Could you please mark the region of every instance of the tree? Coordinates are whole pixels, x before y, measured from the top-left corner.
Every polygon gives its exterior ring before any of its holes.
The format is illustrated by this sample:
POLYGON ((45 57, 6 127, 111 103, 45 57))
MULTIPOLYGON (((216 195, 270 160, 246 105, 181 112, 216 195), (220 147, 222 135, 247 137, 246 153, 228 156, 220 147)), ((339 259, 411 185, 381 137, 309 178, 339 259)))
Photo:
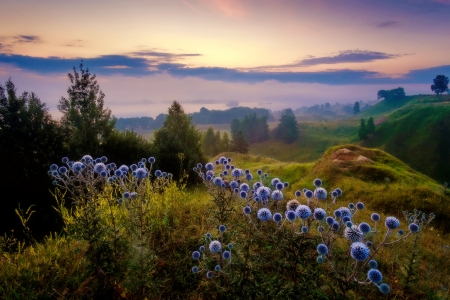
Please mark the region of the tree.
POLYGON ((240 129, 241 125, 241 123, 239 119, 234 118, 232 121, 230 128, 231 128, 231 134, 233 140, 234 138, 240 129))
POLYGON ((203 153, 201 141, 202 136, 193 123, 191 117, 187 116, 179 103, 175 100, 168 110, 168 114, 161 129, 155 131, 154 136, 153 145, 155 149, 155 156, 157 164, 164 172, 172 173, 175 180, 181 179, 185 175, 189 175, 188 180, 191 183, 195 182, 199 176, 191 169, 199 163, 205 163, 206 159, 203 153))
POLYGON ((249 149, 249 144, 245 136, 241 130, 239 130, 236 135, 231 142, 230 149, 230 151, 245 154, 247 154, 249 149))
POLYGON ((377 98, 380 99, 400 99, 406 96, 404 89, 405 88, 399 87, 397 89, 387 90, 379 90, 377 94, 377 98))
POLYGON ((220 142, 220 146, 221 152, 225 152, 229 151, 230 147, 230 142, 227 131, 226 133, 225 131, 220 142))
POLYGON ((371 134, 375 133, 375 126, 374 122, 373 117, 370 117, 367 122, 367 124, 366 128, 367 134, 371 134))
POLYGON ((353 108, 353 114, 356 114, 360 112, 360 104, 359 102, 355 102, 353 108))
POLYGON ((442 94, 443 93, 448 89, 449 79, 444 75, 437 75, 435 79, 433 79, 434 84, 432 85, 431 86, 431 90, 437 94, 438 95, 442 94))
POLYGON ((58 109, 63 115, 61 119, 61 124, 69 133, 69 143, 72 154, 80 156, 86 154, 95 155, 99 155, 99 149, 101 142, 109 136, 114 128, 115 124, 115 118, 111 116, 111 112, 108 108, 104 108, 104 100, 105 94, 101 91, 96 79, 96 75, 91 75, 88 68, 83 69, 83 62, 81 62, 79 74, 74 66, 73 73, 67 73, 71 83, 67 91, 68 98, 61 97, 59 101, 58 109))
POLYGON ((296 121, 294 116, 290 115, 283 115, 280 120, 280 122, 274 130, 273 133, 275 138, 283 140, 286 143, 291 143, 295 141, 298 135, 298 126, 297 121, 296 121))
POLYGON ((211 127, 210 126, 204 134, 202 140, 202 148, 204 153, 209 156, 213 156, 217 154, 216 151, 215 146, 216 140, 213 128, 211 127))
POLYGON ((367 132, 366 121, 362 118, 361 117, 358 133, 359 139, 362 140, 366 138, 367 138, 367 132))

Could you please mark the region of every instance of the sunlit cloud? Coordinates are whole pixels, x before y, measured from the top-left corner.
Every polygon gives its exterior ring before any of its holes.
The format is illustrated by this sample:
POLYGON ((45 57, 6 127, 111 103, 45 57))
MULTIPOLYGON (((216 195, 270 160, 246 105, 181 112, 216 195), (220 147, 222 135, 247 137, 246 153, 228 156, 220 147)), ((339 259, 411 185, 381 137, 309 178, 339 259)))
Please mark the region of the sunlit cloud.
POLYGON ((401 22, 395 21, 384 21, 386 22, 377 23, 375 26, 378 28, 391 28, 398 27, 400 23, 401 22))

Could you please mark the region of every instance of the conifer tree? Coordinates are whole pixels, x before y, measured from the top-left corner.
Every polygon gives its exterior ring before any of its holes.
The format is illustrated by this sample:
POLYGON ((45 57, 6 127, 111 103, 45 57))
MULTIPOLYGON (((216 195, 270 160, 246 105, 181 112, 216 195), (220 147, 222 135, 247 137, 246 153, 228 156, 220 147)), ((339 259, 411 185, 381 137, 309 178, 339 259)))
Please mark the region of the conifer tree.
POLYGON ((233 139, 230 146, 230 151, 244 154, 248 153, 249 148, 249 144, 245 136, 241 130, 239 130, 236 135, 233 139))
POLYGON ((362 140, 366 138, 367 138, 367 130, 366 121, 362 118, 361 117, 358 133, 359 139, 362 140))
POLYGON ((367 134, 371 134, 375 133, 375 126, 374 122, 373 117, 370 117, 367 122, 367 134))

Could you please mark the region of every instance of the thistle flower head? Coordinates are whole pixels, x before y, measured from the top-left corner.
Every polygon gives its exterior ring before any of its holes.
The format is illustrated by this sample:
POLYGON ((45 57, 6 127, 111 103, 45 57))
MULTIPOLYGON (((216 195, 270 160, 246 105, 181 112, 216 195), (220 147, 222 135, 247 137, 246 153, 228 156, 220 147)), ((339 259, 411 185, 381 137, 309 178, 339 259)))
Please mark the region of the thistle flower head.
POLYGON ((371 219, 376 222, 378 222, 380 219, 380 215, 376 213, 374 213, 371 215, 371 219))
POLYGON ((198 260, 200 257, 200 252, 199 251, 195 251, 192 253, 192 257, 194 260, 198 260))
POLYGON ((326 255, 328 252, 328 247, 324 244, 319 244, 317 247, 317 252, 322 255, 326 255))
POLYGON ((324 260, 322 256, 318 256, 316 260, 318 262, 316 263, 322 264, 324 260))
POLYGON ((276 184, 280 182, 279 178, 273 178, 271 181, 271 185, 274 187, 276 187, 276 184))
POLYGON ((334 190, 331 194, 332 197, 334 198, 338 197, 338 193, 335 191, 334 190))
POLYGON ((231 257, 231 252, 227 250, 225 250, 222 255, 222 258, 225 259, 230 259, 231 257))
POLYGON ((373 243, 371 241, 367 241, 366 244, 366 246, 370 248, 371 246, 372 248, 373 243))
POLYGON ((130 164, 130 168, 132 171, 136 171, 138 168, 138 166, 136 164, 132 164, 131 166, 130 164))
POLYGON ((240 190, 243 191, 248 192, 250 188, 248 184, 244 183, 240 185, 240 190))
POLYGON ((226 161, 228 162, 227 159, 228 158, 226 158, 223 156, 219 158, 219 163, 222 164, 226 161))
POLYGON ((121 170, 117 169, 116 171, 115 169, 114 175, 118 177, 121 177, 123 173, 122 172, 121 170))
POLYGON ((154 162, 155 164, 155 160, 156 161, 154 157, 149 157, 148 159, 149 163, 153 164, 154 162))
POLYGON ((253 175, 249 173, 245 175, 245 179, 249 181, 251 181, 253 179, 253 175))
POLYGON ((370 251, 369 249, 364 243, 360 242, 353 242, 351 246, 350 253, 353 259, 357 260, 358 261, 362 261, 366 260, 370 253, 370 251))
POLYGON ((232 180, 229 184, 230 188, 234 189, 238 187, 238 183, 237 182, 233 180, 233 182, 232 180))
POLYGON ((319 226, 318 229, 319 232, 324 232, 325 228, 323 226, 319 226))
POLYGON ((202 252, 206 251, 205 250, 205 247, 203 245, 199 247, 199 251, 202 252))
POLYGON ((251 208, 249 206, 245 206, 243 210, 244 213, 246 214, 250 214, 251 212, 251 208))
POLYGON ((295 193, 296 198, 297 197, 300 197, 302 194, 303 193, 299 190, 298 189, 295 193))
POLYGON ((272 214, 270 210, 267 208, 262 208, 258 210, 257 215, 258 219, 262 221, 268 221, 272 218, 272 214))
POLYGON ((275 213, 273 216, 273 220, 277 223, 281 222, 282 220, 282 215, 279 213, 275 213))
POLYGON ((340 227, 340 226, 339 222, 335 221, 334 222, 331 226, 331 229, 334 231, 338 231, 340 227))
POLYGON ((349 209, 352 210, 356 207, 355 206, 353 203, 349 203, 348 206, 349 209))
POLYGON ((239 177, 243 175, 243 171, 241 170, 242 169, 234 168, 231 173, 232 176, 235 177, 239 177))
POLYGON ((221 269, 220 265, 216 265, 214 269, 215 269, 216 272, 219 272, 221 269))
POLYGON ((376 269, 373 268, 368 271, 368 279, 372 282, 376 284, 378 284, 382 282, 383 277, 380 271, 376 269))
POLYGON ((390 289, 389 285, 388 285, 384 283, 380 284, 379 287, 380 292, 382 292, 384 294, 388 294, 390 293, 390 289))
POLYGON ((281 191, 282 190, 284 189, 284 183, 280 182, 278 182, 275 186, 276 189, 281 191))
POLYGON ((83 165, 85 165, 81 162, 74 162, 72 168, 75 173, 78 173, 82 171, 83 169, 83 165))
POLYGON ((317 178, 313 181, 314 186, 319 187, 322 185, 322 180, 321 180, 317 178))
POLYGON ((416 233, 418 232, 420 228, 419 227, 416 223, 412 223, 410 224, 409 225, 409 229, 412 233, 416 233))
POLYGON ((262 170, 258 169, 260 170, 257 170, 257 174, 260 175, 262 175, 263 171, 262 173, 262 170))
POLYGON ((277 190, 273 191, 271 196, 273 200, 278 201, 282 200, 283 199, 283 195, 281 191, 280 190, 277 190))
POLYGON ((67 163, 69 160, 67 157, 63 157, 62 160, 63 163, 67 163))
POLYGON ((352 217, 352 213, 351 213, 350 209, 349 209, 346 207, 340 207, 339 209, 341 212, 341 217, 346 217, 346 216, 351 218, 352 217))
POLYGON ((311 199, 313 196, 314 195, 312 191, 308 190, 306 190, 305 192, 304 190, 304 194, 306 198, 311 199))
POLYGON ((58 170, 59 173, 62 174, 66 174, 67 172, 67 168, 63 166, 61 166, 58 170))
POLYGON ((213 272, 212 271, 208 271, 206 275, 208 279, 211 279, 213 276, 213 272))
POLYGON ((326 218, 326 223, 330 226, 331 226, 335 223, 335 219, 332 217, 330 216, 326 218))
POLYGON ((334 211, 334 214, 336 218, 341 218, 342 217, 342 213, 341 210, 338 209, 334 211))
POLYGON ((356 225, 353 225, 353 226, 345 228, 344 232, 344 236, 351 242, 353 243, 358 242, 362 242, 364 237, 364 234, 360 231, 356 225))
POLYGON ((194 273, 197 273, 198 272, 198 268, 199 267, 196 266, 192 267, 191 271, 194 273))
POLYGON ((81 158, 81 162, 86 163, 84 164, 89 164, 93 162, 93 158, 89 155, 85 155, 81 158))
POLYGON ((214 185, 219 186, 221 186, 223 182, 222 178, 220 177, 215 177, 213 180, 214 185))
POLYGON ((296 209, 296 211, 295 212, 298 217, 302 219, 306 219, 310 217, 311 215, 311 211, 309 207, 305 205, 299 205, 296 209))
POLYGON ((347 222, 351 221, 351 218, 347 216, 343 217, 341 218, 343 219, 341 219, 344 224, 347 222))
POLYGON ((307 233, 308 231, 308 227, 306 226, 302 226, 301 229, 302 233, 307 233))
POLYGON ((143 179, 147 177, 148 173, 146 169, 142 168, 137 168, 139 169, 136 169, 135 177, 138 179, 143 179))
POLYGON ((292 222, 296 219, 297 215, 296 215, 295 211, 289 210, 285 213, 287 219, 292 222))
POLYGON ((103 171, 101 171, 99 175, 103 178, 106 178, 108 174, 104 169, 103 171))
POLYGON ((226 226, 224 225, 220 225, 218 229, 219 229, 220 232, 225 232, 226 230, 226 226))
POLYGON ((358 227, 360 231, 364 234, 370 233, 371 229, 370 225, 364 222, 363 222, 361 223, 360 223, 358 227))
POLYGON ((390 229, 393 230, 399 227, 400 226, 400 222, 397 218, 390 216, 391 217, 387 217, 385 221, 385 226, 390 229))
POLYGON ((107 161, 107 157, 106 156, 102 156, 100 159, 102 163, 106 163, 107 161))
POLYGON ((209 250, 213 253, 219 253, 221 251, 222 247, 221 243, 218 241, 212 241, 209 245, 209 250))
POLYGON ((326 211, 323 209, 318 207, 314 209, 314 218, 317 220, 322 221, 326 216, 326 211))
POLYGON ((256 191, 257 196, 263 201, 264 201, 268 200, 271 194, 271 190, 267 187, 261 186, 256 191))
POLYGON ((356 208, 359 210, 360 210, 364 209, 365 205, 363 204, 365 203, 359 202, 356 204, 356 208))
POLYGON ((50 167, 50 170, 54 171, 58 170, 58 165, 54 164, 53 163, 50 167))
POLYGON ((261 183, 259 182, 257 182, 253 184, 253 190, 255 190, 256 191, 260 186, 261 188, 261 183))
POLYGON ((315 189, 314 193, 314 197, 319 200, 325 200, 327 197, 327 191, 323 188, 319 187, 315 189))
POLYGON ((342 195, 342 190, 339 188, 337 188, 333 191, 336 191, 338 195, 337 194, 338 197, 342 195))
POLYGON ((119 167, 119 171, 120 170, 124 173, 126 174, 129 170, 128 166, 124 165, 122 165, 119 167))
POLYGON ((378 267, 378 263, 374 260, 370 260, 368 264, 371 269, 376 269, 378 267))

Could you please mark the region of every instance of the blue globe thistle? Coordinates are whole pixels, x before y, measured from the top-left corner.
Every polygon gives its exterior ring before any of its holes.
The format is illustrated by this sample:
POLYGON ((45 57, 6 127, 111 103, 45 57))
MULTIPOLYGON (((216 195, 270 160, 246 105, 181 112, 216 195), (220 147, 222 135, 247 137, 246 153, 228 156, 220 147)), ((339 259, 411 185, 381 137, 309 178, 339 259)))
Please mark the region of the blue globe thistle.
POLYGON ((79 162, 74 162, 72 168, 75 173, 78 173, 82 171, 83 167, 83 163, 79 162))
POLYGON ((221 243, 218 241, 212 241, 209 246, 209 250, 213 253, 219 253, 221 251, 222 247, 221 243))
POLYGON ((324 220, 324 219, 326 216, 326 211, 323 209, 318 207, 314 209, 314 217, 315 219, 320 221, 324 220))
POLYGON ((370 253, 370 251, 369 249, 364 243, 360 242, 354 242, 356 243, 352 243, 350 251, 352 258, 358 261, 363 261, 367 259, 370 253))
POLYGON ((353 225, 355 226, 345 228, 344 232, 344 236, 351 242, 353 243, 358 242, 362 242, 364 237, 364 234, 360 231, 356 225, 353 225))
POLYGON ((296 210, 295 212, 298 217, 302 219, 306 219, 310 217, 312 213, 309 207, 305 205, 299 205, 296 210))
POLYGON ((100 172, 100 175, 102 178, 106 178, 108 175, 108 173, 104 170, 100 172))
POLYGON ((221 268, 220 265, 216 265, 215 267, 215 271, 218 272, 220 272, 221 268))
POLYGON ((53 185, 57 185, 59 183, 55 180, 53 181, 52 182, 53 185))
POLYGON ((132 164, 131 166, 130 164, 130 168, 132 171, 136 171, 138 168, 138 166, 136 164, 132 164))
POLYGON ((380 219, 380 215, 376 213, 374 213, 371 215, 371 219, 376 222, 378 222, 380 219))
POLYGON ((198 260, 200 257, 200 252, 199 251, 195 251, 192 253, 192 257, 194 260, 198 260))
POLYGON ((137 197, 137 193, 135 192, 131 192, 130 194, 130 198, 135 199, 137 197))
POLYGON ((354 224, 350 221, 346 221, 348 222, 345 222, 346 227, 351 228, 353 225, 354 224))
POLYGON ((156 178, 157 177, 161 177, 162 176, 162 172, 160 170, 156 170, 154 174, 156 178))
POLYGON ((326 255, 328 252, 328 247, 324 244, 319 244, 317 247, 317 252, 322 255, 326 255))
POLYGON ((317 178, 316 178, 313 183, 315 185, 313 186, 320 187, 322 184, 322 180, 321 180, 317 178))
POLYGON ((400 236, 403 236, 404 234, 404 230, 400 229, 397 234, 400 236))
POLYGON ((238 187, 238 183, 237 182, 233 180, 233 182, 232 180, 229 184, 230 188, 234 189, 238 187))
POLYGON ((379 270, 373 268, 369 270, 367 275, 369 280, 374 283, 377 284, 381 283, 383 278, 382 274, 381 273, 379 270))
POLYGON ((420 229, 418 225, 414 223, 410 223, 412 224, 409 224, 409 230, 413 233, 417 233, 419 230, 420 229))
POLYGON ((318 229, 318 231, 322 233, 323 231, 324 233, 325 228, 323 226, 319 226, 318 229))
POLYGON ((271 190, 267 187, 262 186, 258 188, 256 192, 257 196, 263 201, 264 201, 268 200, 271 194, 271 190))
POLYGON ((197 266, 193 266, 195 267, 191 267, 193 268, 191 269, 193 273, 197 273, 198 271, 198 267, 197 266))
POLYGON ((205 167, 206 170, 211 171, 214 169, 214 165, 210 162, 206 164, 205 167))
POLYGON ((243 173, 241 169, 236 168, 232 170, 231 175, 234 177, 239 177, 243 175, 243 173))
POLYGON ((154 157, 149 157, 148 161, 150 161, 148 162, 152 164, 155 163, 155 161, 156 161, 154 157))
POLYGON ((308 190, 307 189, 304 193, 305 197, 309 199, 311 199, 313 196, 314 195, 312 191, 308 190))
POLYGON ((288 182, 284 182, 283 184, 286 189, 289 185, 289 183, 288 182))
POLYGON ((368 264, 371 269, 376 269, 378 267, 378 263, 374 260, 370 260, 368 264))
POLYGON ((307 233, 308 231, 308 227, 306 226, 302 226, 301 229, 302 233, 307 233))
POLYGON ((110 177, 109 179, 108 177, 108 181, 111 183, 115 182, 114 181, 114 177, 110 177))
POLYGON ((271 211, 267 208, 262 208, 258 210, 257 215, 258 219, 262 221, 269 221, 271 219, 272 215, 271 211))
POLYGON ((53 163, 50 167, 50 170, 55 171, 59 170, 58 169, 58 165, 54 164, 53 163))
POLYGON ((316 260, 319 264, 322 264, 324 260, 322 256, 318 256, 316 260))
POLYGON ((215 163, 217 165, 221 164, 220 163, 219 160, 216 160, 215 163))
POLYGON ((53 171, 50 170, 46 173, 51 176, 53 172, 53 171))
POLYGON ((365 203, 359 202, 356 204, 356 208, 359 210, 360 210, 364 209, 365 205, 363 204, 365 203))
POLYGON ((240 192, 240 196, 243 200, 244 199, 247 197, 247 192, 243 191, 240 192))
POLYGON ((370 233, 371 229, 370 225, 364 222, 363 222, 361 223, 360 223, 358 227, 360 231, 364 234, 370 233))
POLYGON ((343 217, 341 218, 343 219, 341 219, 344 224, 349 221, 351 221, 351 218, 347 216, 343 217))
POLYGON ((349 203, 348 206, 349 209, 352 210, 356 207, 355 206, 353 203, 349 203))
POLYGON ((202 169, 202 164, 200 163, 198 163, 197 166, 198 169, 202 169))
POLYGON ((229 169, 234 170, 234 168, 233 168, 229 165, 225 165, 226 170, 231 170, 229 169))
POLYGON ((302 194, 303 193, 299 190, 298 189, 295 193, 296 198, 297 197, 300 197, 302 194))
POLYGON ((61 166, 58 170, 59 173, 62 174, 66 174, 67 172, 67 168, 63 166, 61 166))
POLYGON ((226 183, 222 182, 221 186, 222 188, 226 188, 226 183))
POLYGON ((293 200, 288 201, 286 205, 287 212, 288 211, 295 211, 300 204, 298 200, 293 199, 293 200))
POLYGON ((227 176, 228 175, 228 171, 227 170, 223 170, 222 174, 224 175, 222 176, 227 176))
POLYGON ((335 219, 333 217, 329 216, 326 218, 326 223, 330 226, 331 226, 335 223, 335 219))
POLYGON ((167 175, 167 173, 166 172, 162 172, 162 177, 166 177, 167 175))
POLYGON ((327 197, 327 191, 323 188, 319 187, 315 189, 314 193, 314 197, 319 200, 325 200, 327 197))
POLYGON ((342 217, 342 213, 340 209, 338 209, 334 211, 334 214, 336 218, 338 218, 342 217))
POLYGON ((380 292, 382 292, 384 294, 388 294, 390 293, 390 289, 389 285, 388 285, 384 283, 380 284, 379 287, 380 292))
POLYGON ((203 245, 199 247, 199 251, 202 252, 206 251, 205 250, 205 247, 203 245))
POLYGON ((100 159, 102 163, 106 163, 107 161, 107 157, 106 156, 102 156, 100 159))
POLYGON ((67 163, 69 160, 67 157, 63 157, 62 160, 63 163, 67 163))
POLYGON ((289 210, 285 213, 287 219, 292 222, 296 219, 297 215, 296 215, 295 211, 289 210))
POLYGON ((93 160, 93 158, 89 155, 84 155, 81 160, 83 163, 90 164, 93 160))
POLYGON ((230 252, 227 250, 223 252, 222 257, 225 259, 230 259, 231 257, 231 252, 230 252))
POLYGON ((259 202, 262 200, 255 194, 253 194, 253 198, 255 202, 259 202))
POLYGON ((340 207, 339 210, 341 211, 342 217, 346 217, 346 216, 351 218, 352 216, 352 214, 350 210, 346 207, 340 207))
POLYGON ((334 198, 338 197, 338 193, 335 191, 334 190, 331 194, 332 197, 334 198))
POLYGON ((100 158, 96 158, 93 162, 95 163, 93 164, 96 164, 101 163, 101 159, 100 158))
POLYGON ((276 184, 280 182, 279 178, 273 178, 271 181, 271 185, 274 187, 276 187, 276 184))
POLYGON ((58 177, 58 171, 51 171, 51 175, 55 177, 58 177))
POLYGON ((227 158, 227 161, 230 162, 232 161, 232 158, 227 158))
POLYGON ((220 233, 221 232, 225 232, 226 230, 226 226, 224 225, 220 225, 219 228, 220 233))
POLYGON ((122 198, 119 198, 118 200, 118 204, 122 204, 123 202, 122 198))
POLYGON ((264 173, 264 177, 267 178, 268 176, 268 174, 266 173, 264 173))
POLYGON ((137 179, 143 179, 147 177, 148 173, 146 169, 142 168, 138 168, 136 171, 135 176, 137 179))
POLYGON ((124 192, 123 197, 123 198, 128 199, 130 197, 130 193, 128 192, 124 192))
POLYGON ((282 200, 283 199, 283 195, 281 191, 277 190, 273 191, 271 196, 273 200, 278 201, 282 200))
POLYGON ((257 174, 260 175, 262 175, 263 171, 262 173, 262 170, 258 169, 260 170, 257 170, 257 174))
POLYGON ((385 226, 390 229, 393 230, 399 227, 400 226, 400 222, 397 218, 390 216, 391 217, 387 217, 385 221, 385 226))
POLYGON ((209 170, 206 172, 206 176, 210 176, 213 177, 214 176, 214 172, 209 170))
POLYGON ((211 181, 212 180, 212 176, 208 175, 207 175, 205 179, 207 181, 211 181))
POLYGON ((257 190, 260 186, 261 188, 261 183, 259 182, 257 182, 253 184, 253 190, 257 190))
POLYGON ((245 177, 246 180, 249 181, 253 180, 253 175, 249 173, 250 174, 246 174, 245 177))
MULTIPOLYGON (((81 168, 83 171, 86 167, 86 165, 84 164, 83 165, 82 163, 81 168)), ((93 171, 88 171, 88 174, 91 174, 92 172, 93 171)))
POLYGON ((340 196, 342 195, 342 190, 339 188, 337 188, 333 191, 336 191, 339 197, 340 196))
POLYGON ((120 170, 124 173, 126 174, 129 170, 128 166, 124 165, 122 165, 119 167, 119 171, 120 170))
POLYGON ((238 188, 234 188, 233 192, 237 194, 238 192, 239 194, 239 189, 238 188))
POLYGON ((213 272, 212 271, 208 271, 206 275, 208 279, 211 279, 213 276, 213 272))
POLYGON ((282 182, 278 182, 275 187, 276 187, 277 190, 280 190, 284 189, 284 184, 282 182))
POLYGON ((366 244, 366 246, 370 248, 371 246, 372 248, 373 243, 371 241, 367 241, 366 244))
POLYGON ((113 168, 113 170, 117 168, 116 164, 115 163, 111 163, 109 164, 111 168, 112 170, 113 168))
POLYGON ((73 161, 70 161, 66 164, 71 168, 72 168, 74 163, 73 161))
POLYGON ((206 238, 210 239, 208 238, 211 238, 211 233, 207 232, 209 233, 206 233, 205 237, 206 235, 206 238))
POLYGON ((249 206, 245 206, 243 210, 244 213, 246 214, 250 214, 251 212, 251 208, 249 206))
POLYGON ((228 161, 225 161, 224 160, 223 165, 228 166, 230 166, 229 169, 231 167, 228 163, 228 161))
POLYGON ((248 184, 244 183, 240 185, 240 190, 243 191, 248 192, 250 188, 248 184))
POLYGON ((277 223, 281 222, 282 220, 282 215, 279 213, 275 213, 273 216, 273 220, 277 223))
POLYGON ((340 229, 340 225, 339 222, 336 221, 331 225, 331 229, 334 231, 338 231, 340 229))
POLYGON ((229 249, 232 249, 233 248, 233 244, 231 243, 229 243, 228 246, 229 249))
POLYGON ((228 161, 226 160, 228 159, 223 156, 222 155, 219 159, 220 164, 222 164, 226 161, 228 161))
POLYGON ((214 185, 219 186, 221 186, 223 182, 222 178, 220 177, 215 177, 213 180, 214 185))

